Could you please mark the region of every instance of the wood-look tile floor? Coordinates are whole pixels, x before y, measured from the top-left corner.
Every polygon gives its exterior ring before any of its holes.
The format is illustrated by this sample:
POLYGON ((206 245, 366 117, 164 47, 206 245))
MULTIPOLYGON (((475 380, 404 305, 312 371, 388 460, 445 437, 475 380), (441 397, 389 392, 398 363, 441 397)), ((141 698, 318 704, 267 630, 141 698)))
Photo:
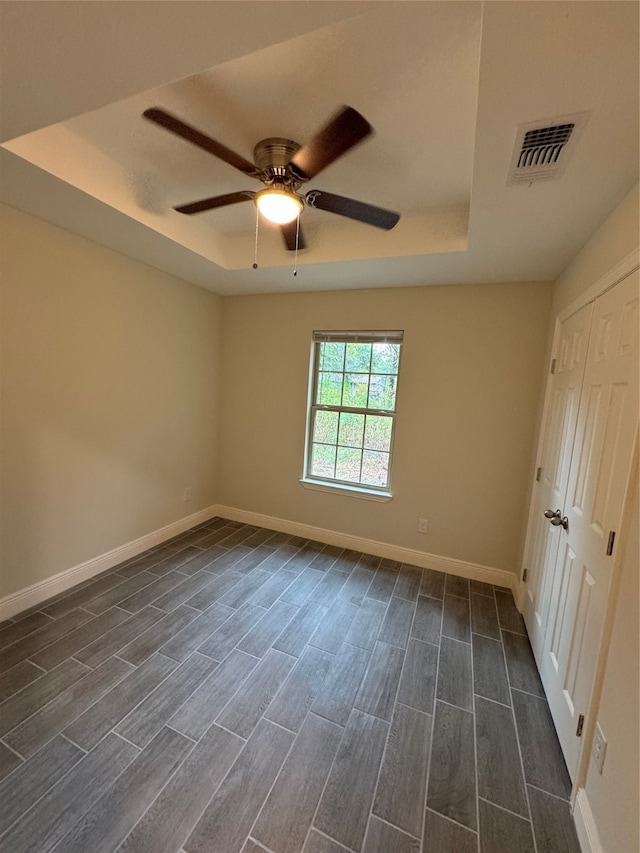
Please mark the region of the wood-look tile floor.
POLYGON ((157 548, 0 625, 0 849, 9 853, 116 853, 346 853, 580 853, 568 805, 570 785, 521 617, 508 590, 215 518, 157 548))

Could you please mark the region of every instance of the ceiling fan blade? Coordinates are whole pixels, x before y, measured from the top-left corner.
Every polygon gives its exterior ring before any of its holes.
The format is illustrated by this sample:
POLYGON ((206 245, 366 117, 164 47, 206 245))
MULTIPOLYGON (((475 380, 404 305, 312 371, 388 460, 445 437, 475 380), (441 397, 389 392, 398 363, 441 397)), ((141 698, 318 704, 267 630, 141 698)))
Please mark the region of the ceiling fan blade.
POLYGON ((299 227, 296 219, 291 222, 280 226, 286 247, 288 251, 295 251, 296 247, 296 232, 298 235, 298 251, 307 248, 301 224, 299 227))
POLYGON ((199 147, 249 176, 259 177, 260 173, 255 165, 230 149, 181 120, 160 108, 149 108, 142 113, 144 117, 199 147))
POLYGON ((354 109, 345 105, 331 120, 328 124, 298 150, 290 162, 292 169, 301 180, 308 180, 314 177, 325 168, 374 131, 363 116, 354 109))
POLYGON ((189 215, 253 199, 257 193, 250 191, 241 191, 238 192, 212 197, 191 203, 174 207, 177 212, 189 215))
POLYGON ((400 214, 349 198, 318 190, 311 190, 306 194, 305 201, 312 207, 350 218, 386 230, 390 230, 396 225, 400 218, 400 214))

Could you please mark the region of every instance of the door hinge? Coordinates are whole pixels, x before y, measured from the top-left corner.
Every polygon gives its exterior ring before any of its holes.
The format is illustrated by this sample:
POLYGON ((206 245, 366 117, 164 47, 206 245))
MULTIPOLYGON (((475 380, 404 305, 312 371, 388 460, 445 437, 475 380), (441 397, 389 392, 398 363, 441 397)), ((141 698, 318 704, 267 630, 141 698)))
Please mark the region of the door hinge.
POLYGON ((616 535, 615 531, 610 531, 608 539, 606 554, 607 556, 611 556, 613 551, 614 545, 615 535, 616 535))
POLYGON ((526 567, 523 572, 522 579, 522 581, 526 583, 527 581, 528 574, 528 570, 526 567))
POLYGON ((551 368, 550 370, 551 374, 555 374, 556 368, 556 360, 554 357, 551 362, 551 368))
POLYGON ((542 467, 538 467, 536 473, 536 482, 540 482, 542 473, 542 467))
POLYGON ((581 737, 582 735, 584 723, 584 715, 580 714, 578 718, 578 722, 576 731, 576 735, 577 737, 581 737))

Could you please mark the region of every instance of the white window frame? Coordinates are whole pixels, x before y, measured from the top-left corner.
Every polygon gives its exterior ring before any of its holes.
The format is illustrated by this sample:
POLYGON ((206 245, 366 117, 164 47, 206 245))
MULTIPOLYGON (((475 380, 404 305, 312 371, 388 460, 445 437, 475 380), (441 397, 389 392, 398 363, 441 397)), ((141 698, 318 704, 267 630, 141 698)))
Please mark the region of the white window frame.
POLYGON ((305 487, 322 491, 345 494, 377 501, 389 501, 392 496, 391 486, 394 443, 396 422, 398 386, 404 333, 400 330, 388 331, 368 330, 364 331, 344 330, 342 331, 314 331, 312 335, 305 441, 305 450, 302 483, 305 487), (319 411, 327 411, 344 412, 365 415, 383 415, 391 418, 391 435, 389 449, 388 480, 385 486, 356 483, 339 479, 319 476, 311 474, 311 459, 315 413, 319 411), (316 404, 316 400, 320 363, 319 365, 320 345, 326 342, 349 343, 392 343, 401 345, 396 376, 396 404, 394 410, 316 404))

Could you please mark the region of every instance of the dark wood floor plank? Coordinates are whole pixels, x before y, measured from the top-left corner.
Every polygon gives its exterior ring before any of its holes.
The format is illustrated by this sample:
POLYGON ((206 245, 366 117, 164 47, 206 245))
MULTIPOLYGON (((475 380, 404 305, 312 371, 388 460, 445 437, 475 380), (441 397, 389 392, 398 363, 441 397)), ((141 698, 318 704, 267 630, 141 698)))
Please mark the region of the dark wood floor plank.
POLYGON ((445 595, 444 600, 442 631, 442 635, 465 642, 470 643, 470 627, 469 600, 455 596, 445 595))
POLYGON ((244 738, 248 738, 296 663, 296 659, 275 650, 270 650, 246 682, 235 694, 229 703, 216 720, 222 726, 244 738))
POLYGON ((241 752, 193 831, 183 846, 186 853, 210 853, 214 850, 226 853, 239 853, 248 834, 284 762, 294 737, 291 733, 262 719, 241 752))
POLYGON ((383 561, 377 571, 373 579, 367 592, 367 597, 386 602, 391 598, 399 573, 399 569, 387 568, 383 561))
POLYGON ((245 741, 213 724, 182 764, 154 802, 135 827, 120 849, 124 853, 158 853, 162 850, 177 851, 190 833, 237 757, 245 741))
POLYGON ((523 817, 528 817, 528 810, 517 737, 511 709, 477 696, 475 704, 478 795, 523 817))
POLYGON ((163 656, 155 655, 128 676, 66 728, 64 734, 72 741, 87 750, 92 748, 153 690, 176 668, 177 664, 163 656))
MULTIPOLYGON (((309 834, 307 841, 304 846, 303 853, 349 853, 347 848, 330 838, 312 828, 309 834)), ((262 848, 257 853, 263 853, 264 848, 262 848)))
POLYGON ((511 592, 503 592, 496 590, 495 594, 498 612, 499 621, 501 628, 517 633, 526 635, 526 630, 524 621, 522 616, 517 609, 511 592))
POLYGON ((297 612, 299 608, 282 601, 276 601, 250 631, 244 637, 238 644, 239 649, 257 657, 263 657, 280 635, 297 612))
POLYGON ((198 547, 188 546, 148 568, 149 573, 154 574, 159 576, 163 576, 177 570, 181 574, 192 575, 201 568, 211 562, 215 555, 210 551, 204 551, 198 547))
POLYGON ((265 803, 252 832, 252 836, 277 853, 300 853, 343 733, 342 728, 320 717, 310 714, 304 723, 265 803))
POLYGON ((109 589, 94 597, 82 605, 84 609, 95 615, 99 615, 119 604, 119 603, 150 584, 158 580, 158 577, 146 571, 142 571, 130 577, 130 578, 123 583, 109 589))
POLYGON ((269 572, 263 570, 259 568, 247 575, 243 575, 241 580, 228 592, 219 599, 220 603, 233 608, 238 608, 245 604, 262 585, 268 581, 271 576, 269 572))
POLYGON ((438 662, 438 647, 434 645, 411 638, 406 652, 405 663, 398 691, 397 701, 401 703, 433 715, 436 684, 436 678, 438 662))
POLYGON ((334 654, 338 652, 350 628, 352 622, 358 610, 357 606, 348 602, 336 601, 329 611, 320 620, 315 631, 309 641, 311 645, 334 654))
POLYGON ((178 733, 165 727, 143 751, 131 762, 108 790, 64 838, 53 848, 60 853, 85 853, 90 850, 94 853, 113 853, 119 846, 155 799, 175 770, 192 749, 193 743, 178 733))
POLYGON ((255 532, 243 541, 243 546, 253 549, 263 544, 269 540, 274 533, 274 531, 264 528, 258 528, 255 532))
POLYGON ((472 659, 470 645, 447 637, 442 637, 440 649, 437 690, 437 698, 443 701, 469 711, 473 711, 472 659))
POLYGON ((215 603, 208 610, 204 611, 160 648, 160 653, 180 662, 184 661, 222 625, 236 612, 232 609, 215 603))
POLYGON ((299 606, 305 603, 311 594, 323 578, 325 574, 318 570, 307 567, 299 574, 297 578, 283 593, 280 597, 285 602, 299 606))
POLYGON ((113 571, 88 584, 77 588, 70 589, 66 596, 48 605, 44 605, 45 611, 50 617, 57 618, 74 609, 77 607, 81 607, 92 599, 105 592, 124 583, 126 579, 113 571))
POLYGON ((428 783, 427 805, 432 809, 472 829, 476 830, 476 792, 474 747, 473 714, 453 706, 436 701, 436 708, 433 727, 433 740, 428 783))
POLYGON ((75 658, 88 666, 95 668, 104 662, 167 615, 164 612, 152 607, 148 607, 128 619, 110 631, 101 636, 92 643, 75 653, 75 658))
POLYGON ((373 814, 370 819, 364 846, 363 853, 400 853, 420 853, 420 841, 406 834, 400 830, 378 819, 373 814))
MULTIPOLYGON (((254 570, 258 566, 263 570, 268 570, 263 568, 263 564, 267 565, 267 560, 275 554, 276 546, 271 547, 268 543, 251 549, 246 555, 233 566, 234 571, 241 574, 248 574, 254 570)), ((272 573, 271 568, 268 572, 272 573)))
POLYGON ((386 613, 387 605, 382 601, 367 598, 362 600, 345 638, 348 643, 368 649, 373 649, 381 626, 386 613))
POLYGON ((394 591, 394 596, 412 601, 416 601, 419 594, 422 577, 422 570, 418 567, 406 564, 402 564, 394 591))
POLYGON ((43 670, 33 664, 29 661, 25 660, 17 664, 9 670, 0 675, 0 702, 4 701, 43 675, 43 670))
POLYGON ((516 816, 480 798, 479 803, 479 812, 480 826, 479 833, 482 853, 502 853, 506 850, 516 850, 520 853, 535 853, 531 824, 528 820, 516 816))
POLYGON ((343 551, 342 547, 330 545, 325 545, 319 553, 314 558, 310 564, 309 564, 311 568, 325 572, 330 569, 341 555, 343 551))
POLYGON ((494 597, 494 589, 491 584, 474 580, 470 580, 470 593, 482 595, 489 597, 493 599, 494 597))
POLYGON ((276 548, 275 552, 268 556, 259 566, 262 570, 274 573, 284 567, 295 574, 299 574, 308 564, 316 554, 317 550, 310 553, 305 552, 300 545, 290 542, 286 542, 276 548))
POLYGON ((252 525, 243 525, 242 527, 238 528, 231 532, 225 537, 219 541, 220 546, 231 548, 242 544, 260 529, 252 525))
POLYGON ((388 729, 386 722, 354 709, 350 716, 314 820, 314 826, 334 839, 355 850, 360 850, 363 843, 388 729))
POLYGON ((181 606, 156 622, 144 632, 118 652, 118 656, 137 666, 148 659, 173 636, 193 621, 198 615, 197 611, 185 606, 181 606))
POLYGON ((282 632, 274 644, 274 648, 285 653, 298 657, 302 654, 307 643, 327 613, 327 609, 311 602, 306 602, 299 610, 282 632))
POLYGON ((356 565, 353 569, 346 581, 338 593, 338 600, 348 602, 357 605, 362 603, 373 578, 373 572, 364 566, 356 565))
POLYGON ((179 709, 219 664, 207 657, 196 653, 189 658, 175 670, 132 711, 118 724, 115 731, 130 742, 141 748, 145 747, 158 733, 166 723, 179 709))
POLYGON ((0 781, 3 779, 16 769, 22 762, 21 758, 2 743, 0 741, 0 781))
POLYGON ((111 658, 94 670, 90 670, 84 677, 62 692, 40 710, 33 713, 5 737, 6 743, 13 749, 25 758, 29 757, 107 693, 133 671, 132 666, 116 658, 111 658))
MULTIPOLYGON (((160 563, 164 560, 170 558, 176 553, 174 548, 165 546, 153 548, 117 567, 117 573, 128 579, 130 579, 148 569, 160 563)), ((182 549, 178 547, 178 552, 182 549)), ((109 606, 113 606, 112 602, 109 606)))
POLYGON ((237 546, 228 550, 217 547, 219 552, 214 560, 206 567, 209 572, 215 574, 221 574, 227 570, 232 569, 237 572, 236 566, 247 557, 253 553, 252 549, 241 546, 237 546))
POLYGON ((257 659, 235 649, 204 681, 168 722, 169 725, 194 740, 199 740, 236 692, 259 663, 257 659))
POLYGON ((415 613, 411 631, 411 636, 421 641, 439 645, 441 633, 443 604, 442 600, 420 595, 417 600, 415 613))
POLYGON ((84 752, 64 738, 58 736, 32 757, 17 768, 0 783, 0 837, 22 815, 83 757, 84 752))
POLYGON ((215 582, 211 574, 203 569, 191 576, 187 577, 179 584, 158 598, 153 602, 153 606, 158 608, 168 613, 172 612, 190 600, 198 592, 209 584, 215 582))
POLYGON ((316 698, 312 706, 312 711, 342 726, 346 725, 368 663, 370 651, 344 643, 336 655, 321 692, 316 698))
POLYGON ((320 582, 314 589, 310 595, 309 600, 327 607, 332 605, 348 578, 348 575, 336 569, 329 569, 320 582))
POLYGON ((250 604, 246 604, 238 610, 228 619, 203 643, 198 647, 199 651, 219 661, 223 661, 236 645, 265 614, 265 610, 250 604))
POLYGON ((354 701, 354 707, 364 712, 388 721, 391 720, 395 700, 404 660, 404 651, 397 647, 378 641, 375 645, 370 657, 368 666, 354 701))
POLYGON ((425 815, 425 822, 423 838, 423 853, 478 853, 478 838, 476 833, 442 816, 427 808, 425 815))
POLYGON ((127 620, 128 616, 126 612, 117 608, 112 608, 62 637, 62 638, 31 657, 32 662, 44 669, 50 670, 69 657, 115 627, 127 620))
POLYGON ((333 655, 313 647, 307 647, 267 710, 265 714, 266 718, 294 732, 298 732, 316 696, 319 692, 325 680, 334 659, 333 655))
MULTIPOLYGON (((223 572, 219 575, 214 576, 211 582, 204 586, 190 598, 186 600, 185 605, 203 612, 209 609, 214 603, 219 603, 221 598, 234 588, 242 579, 243 575, 232 570, 228 570, 223 572)), ((238 609, 229 607, 228 609, 233 610, 238 609)))
POLYGON ((509 682, 513 688, 545 698, 545 694, 535 662, 528 637, 508 631, 503 631, 503 643, 509 682))
POLYGON ((472 638, 473 670, 474 674, 474 689, 476 694, 506 705, 511 705, 511 696, 506 673, 502 643, 479 634, 473 633, 472 638))
POLYGON ((90 669, 74 660, 68 659, 37 680, 25 687, 3 703, 0 709, 0 736, 4 735, 41 708, 47 704, 59 694, 73 685, 89 673, 90 669))
POLYGON ((394 595, 389 602, 386 614, 379 632, 378 640, 406 649, 412 623, 415 607, 415 602, 400 598, 394 595))
POLYGON ((501 636, 497 613, 495 598, 482 595, 477 595, 472 592, 470 596, 471 614, 471 630, 475 633, 497 640, 501 640, 501 636))
POLYGON ((42 649, 61 638, 68 633, 94 618, 84 610, 77 609, 70 612, 37 630, 20 640, 5 648, 0 656, 0 673, 6 672, 18 663, 31 657, 42 649))
POLYGON ((549 709, 545 700, 512 689, 512 697, 526 780, 529 784, 568 800, 571 790, 571 784, 561 751, 549 709))
POLYGON ((2 844, 13 853, 48 853, 72 828, 105 792, 137 755, 139 751, 114 734, 108 734, 94 749, 79 761, 72 772, 67 774, 44 795, 27 814, 24 820, 15 825, 3 839, 2 844))
POLYGON ((432 717, 409 707, 398 705, 394 713, 388 736, 373 808, 375 814, 405 831, 416 838, 420 838, 422 834, 432 717))
POLYGON ((185 581, 185 575, 172 571, 159 577, 153 582, 124 600, 120 602, 118 606, 132 614, 138 612, 147 606, 152 604, 159 598, 185 581))
POLYGON ((420 591, 420 595, 438 599, 443 599, 444 595, 445 579, 445 574, 442 572, 425 568, 423 571, 420 591))
POLYGON ((564 853, 580 853, 581 850, 576 831, 576 827, 570 811, 569 803, 565 801, 528 786, 528 793, 537 853, 555 853, 560 850, 564 853))
POLYGON ((272 575, 249 599, 249 603, 266 608, 271 607, 282 594, 293 582, 297 576, 293 573, 285 569, 281 569, 272 575))
POLYGON ((13 643, 19 640, 36 630, 50 623, 53 617, 47 616, 44 612, 36 611, 18 622, 10 623, 0 630, 0 650, 13 643))
POLYGON ((465 598, 469 598, 469 579, 450 574, 447 574, 445 578, 445 595, 452 595, 465 598))
MULTIPOLYGON (((227 552, 223 549, 214 545, 205 550, 191 546, 181 553, 189 552, 189 559, 175 567, 180 573, 190 577, 202 569, 206 570, 211 573, 218 573, 213 568, 213 564, 216 559, 227 552)), ((148 570, 152 573, 158 572, 158 565, 148 570)))

